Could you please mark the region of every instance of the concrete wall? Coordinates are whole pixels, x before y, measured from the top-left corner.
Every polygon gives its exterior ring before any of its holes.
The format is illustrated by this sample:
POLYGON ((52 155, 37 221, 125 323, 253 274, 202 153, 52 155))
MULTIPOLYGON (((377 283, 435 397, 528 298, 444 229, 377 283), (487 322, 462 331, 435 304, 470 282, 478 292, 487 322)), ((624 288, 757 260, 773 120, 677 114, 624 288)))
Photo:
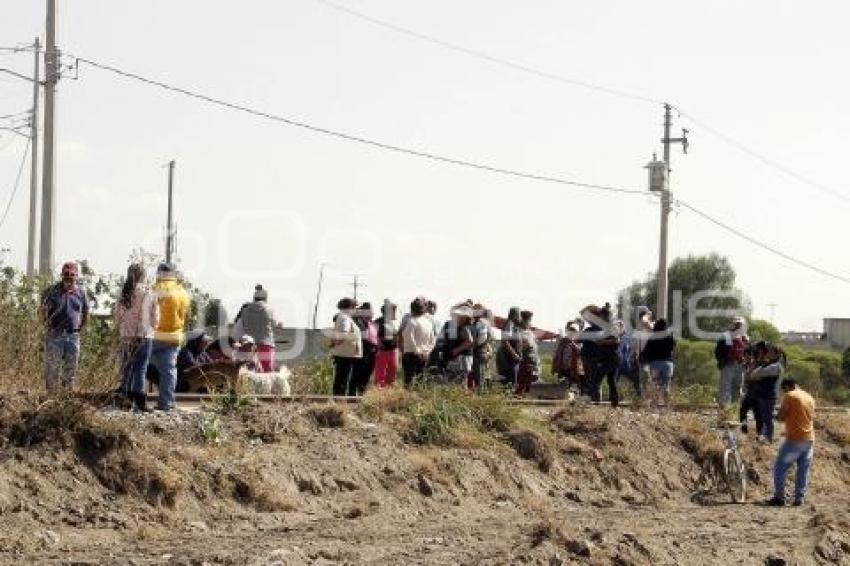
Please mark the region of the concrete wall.
MULTIPOLYGON (((322 330, 299 328, 284 328, 276 331, 276 340, 287 342, 277 346, 280 362, 291 368, 305 363, 315 358, 322 358, 328 356, 327 339, 322 330)), ((555 341, 539 343, 540 356, 551 356, 554 351, 555 341)))
POLYGON ((837 319, 828 318, 824 320, 824 332, 827 337, 827 342, 834 348, 844 349, 850 346, 850 319, 845 318, 837 319))

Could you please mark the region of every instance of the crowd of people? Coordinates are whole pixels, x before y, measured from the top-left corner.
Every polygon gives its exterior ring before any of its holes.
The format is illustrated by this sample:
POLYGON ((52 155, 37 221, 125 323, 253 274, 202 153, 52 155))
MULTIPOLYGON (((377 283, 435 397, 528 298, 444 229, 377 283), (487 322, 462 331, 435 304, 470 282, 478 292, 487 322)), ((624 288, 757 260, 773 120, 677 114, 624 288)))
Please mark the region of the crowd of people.
MULTIPOLYGON (((468 299, 451 307, 449 320, 441 324, 436 320, 437 304, 421 295, 410 303, 409 312, 400 317, 398 304, 386 298, 376 319, 370 302, 359 304, 351 297, 339 300, 328 345, 334 362, 333 395, 361 396, 372 383, 380 388, 393 386, 400 367, 405 387, 424 378, 460 382, 473 392, 496 382, 519 396, 526 395, 542 373, 537 338, 543 333, 533 326, 533 312, 513 306, 502 320, 481 304, 468 299)), ((275 372, 275 329, 278 324, 268 304, 268 292, 260 285, 255 286, 253 300, 244 304, 233 322, 227 348, 210 349, 215 341, 204 332, 187 333, 191 300, 173 265, 160 263, 153 286, 147 285, 145 268, 140 264, 131 264, 113 310, 120 341, 121 378, 118 390, 138 410, 147 411, 145 388, 149 365, 158 373, 158 410, 173 410, 175 389, 180 374, 219 361, 247 364, 254 372, 275 372)), ((602 383, 606 382, 611 406, 619 405, 618 378, 628 378, 638 397, 667 406, 671 398, 676 340, 665 319, 654 319, 648 307, 638 307, 633 325, 614 318, 610 303, 602 306, 588 305, 566 325, 552 356, 552 373, 560 383, 595 402, 601 402, 602 383)), ((716 343, 715 354, 719 370, 717 401, 722 409, 740 401, 739 416, 743 433, 748 432, 747 415, 752 410, 758 438, 771 443, 774 436, 774 416, 780 380, 784 395, 776 418, 785 421, 786 434, 774 467, 775 493, 770 505, 784 505, 784 483, 791 464, 797 464, 794 504, 800 504, 805 496, 814 448, 814 400, 790 379, 782 379, 788 361, 780 347, 765 342, 749 343, 745 320, 738 317, 716 343)), ((91 312, 85 291, 78 285, 79 265, 69 261, 62 266, 60 280, 42 293, 40 312, 45 325, 45 383, 48 391, 73 388, 80 354, 80 335, 91 312)))
MULTIPOLYGON (((120 382, 116 392, 129 400, 136 409, 148 412, 145 389, 149 368, 155 369, 159 396, 156 408, 165 411, 173 409, 178 380, 187 373, 217 362, 232 363, 256 372, 273 372, 275 355, 274 330, 278 323, 267 303, 268 293, 261 285, 256 285, 252 301, 244 304, 235 318, 226 348, 203 331, 189 331, 188 322, 191 306, 190 296, 174 267, 166 262, 157 267, 155 284, 148 286, 145 266, 135 263, 130 265, 113 309, 115 324, 119 336, 120 382)), ((86 293, 78 284, 79 268, 77 262, 67 262, 62 267, 59 281, 46 289, 41 298, 41 315, 46 328, 45 351, 45 383, 48 391, 74 388, 80 353, 80 334, 84 329, 91 310, 86 293)))

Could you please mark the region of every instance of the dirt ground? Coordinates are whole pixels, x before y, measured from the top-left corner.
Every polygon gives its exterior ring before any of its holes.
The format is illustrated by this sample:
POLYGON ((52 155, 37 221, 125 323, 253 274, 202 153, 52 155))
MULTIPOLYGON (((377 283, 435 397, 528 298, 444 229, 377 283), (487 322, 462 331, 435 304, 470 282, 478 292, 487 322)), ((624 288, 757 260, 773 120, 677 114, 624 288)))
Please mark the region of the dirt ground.
POLYGON ((12 564, 547 564, 850 564, 850 417, 821 418, 810 497, 804 507, 775 509, 758 504, 769 496, 771 464, 776 448, 745 437, 743 451, 750 471, 749 504, 731 504, 714 472, 720 433, 711 428, 716 416, 584 407, 529 411, 508 431, 460 431, 448 446, 422 446, 409 441, 406 417, 391 412, 367 413, 360 408, 292 405, 249 407, 220 418, 205 410, 149 415, 38 402, 22 407, 0 399, 0 562, 12 564))

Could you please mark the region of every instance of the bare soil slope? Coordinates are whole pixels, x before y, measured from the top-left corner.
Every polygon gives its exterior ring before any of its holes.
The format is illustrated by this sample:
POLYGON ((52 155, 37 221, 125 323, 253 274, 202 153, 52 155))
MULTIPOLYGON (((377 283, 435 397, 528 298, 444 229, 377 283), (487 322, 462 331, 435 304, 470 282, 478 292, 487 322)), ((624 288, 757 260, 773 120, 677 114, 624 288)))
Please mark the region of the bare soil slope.
MULTIPOLYGON (((380 399, 363 407, 283 405, 241 408, 226 416, 200 411, 145 415, 95 409, 72 401, 6 400, 0 398, 0 560, 4 563, 148 564, 751 564, 850 564, 850 418, 834 416, 821 420, 811 495, 805 507, 773 509, 754 504, 732 505, 713 473, 720 443, 710 416, 575 407, 528 412, 512 422, 494 422, 491 431, 459 427, 437 447, 413 442, 411 414, 395 410, 394 402, 380 399)), ((743 448, 750 473, 750 500, 760 501, 768 496, 774 448, 747 439, 743 448)))

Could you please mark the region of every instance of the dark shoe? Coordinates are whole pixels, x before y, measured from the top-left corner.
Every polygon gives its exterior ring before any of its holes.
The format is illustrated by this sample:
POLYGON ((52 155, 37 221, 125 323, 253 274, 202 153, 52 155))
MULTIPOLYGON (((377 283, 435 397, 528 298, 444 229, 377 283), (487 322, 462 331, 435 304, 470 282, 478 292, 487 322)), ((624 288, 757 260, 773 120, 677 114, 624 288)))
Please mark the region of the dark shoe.
POLYGON ((805 502, 804 499, 795 499, 793 503, 793 506, 798 507, 804 505, 805 502))
POLYGON ((137 411, 147 413, 153 411, 147 404, 146 399, 146 395, 143 393, 132 393, 134 403, 134 407, 137 411))
POLYGON ((779 499, 775 497, 773 497, 765 502, 766 507, 767 506, 774 507, 784 507, 785 505, 785 500, 783 499, 779 499))
POLYGON ((746 423, 742 423, 741 426, 741 433, 745 435, 748 434, 748 426, 746 423))

